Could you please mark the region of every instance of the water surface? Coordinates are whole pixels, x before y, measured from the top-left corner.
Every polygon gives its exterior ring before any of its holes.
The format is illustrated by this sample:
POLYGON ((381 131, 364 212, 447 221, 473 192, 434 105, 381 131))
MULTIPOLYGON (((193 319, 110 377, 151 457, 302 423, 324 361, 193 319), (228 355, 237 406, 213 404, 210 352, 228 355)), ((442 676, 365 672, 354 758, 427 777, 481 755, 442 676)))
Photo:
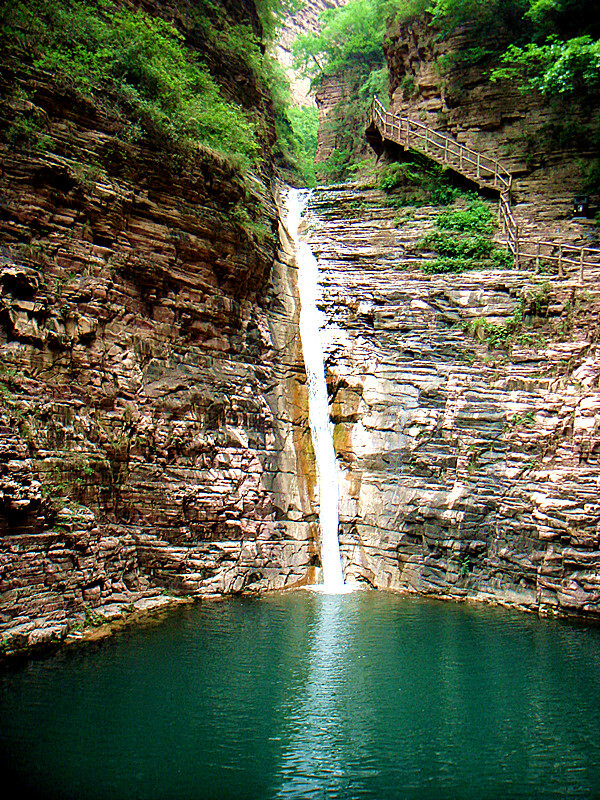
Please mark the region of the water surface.
POLYGON ((0 673, 0 747, 5 765, 3 783, 11 772, 25 788, 43 797, 76 800, 268 800, 272 798, 374 799, 549 798, 600 797, 600 630, 479 606, 449 604, 368 591, 341 596, 296 592, 254 599, 242 598, 175 609, 161 624, 120 633, 105 641, 0 673))

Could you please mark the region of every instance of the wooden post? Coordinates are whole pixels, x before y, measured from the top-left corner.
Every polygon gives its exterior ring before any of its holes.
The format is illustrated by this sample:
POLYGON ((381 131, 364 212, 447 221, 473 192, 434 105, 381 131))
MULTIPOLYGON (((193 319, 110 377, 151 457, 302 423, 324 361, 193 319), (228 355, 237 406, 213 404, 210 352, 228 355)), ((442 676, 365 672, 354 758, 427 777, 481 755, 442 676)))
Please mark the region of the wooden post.
POLYGON ((463 149, 461 145, 459 145, 459 156, 460 172, 463 173, 463 149))
POLYGON ((481 177, 481 168, 480 161, 481 157, 479 152, 477 155, 477 177, 479 181, 481 177))
POLYGON ((579 281, 581 285, 583 285, 583 281, 584 259, 584 255, 585 249, 583 248, 581 249, 580 258, 580 270, 579 281))
POLYGON ((539 239, 537 243, 536 265, 536 273, 540 273, 540 255, 541 245, 539 239))
POLYGON ((563 247, 561 242, 559 245, 558 267, 558 273, 559 277, 563 277, 563 270, 562 255, 562 251, 563 247))

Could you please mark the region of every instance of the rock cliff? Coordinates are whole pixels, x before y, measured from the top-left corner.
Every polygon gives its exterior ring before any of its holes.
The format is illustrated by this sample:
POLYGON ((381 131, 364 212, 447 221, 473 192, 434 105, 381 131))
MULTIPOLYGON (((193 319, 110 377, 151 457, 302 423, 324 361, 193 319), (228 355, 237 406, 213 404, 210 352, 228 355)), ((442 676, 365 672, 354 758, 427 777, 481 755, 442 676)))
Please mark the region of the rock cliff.
MULTIPOLYGON (((230 160, 207 148, 166 149, 155 139, 128 134, 118 109, 32 65, 9 63, 0 78, 0 631, 5 652, 63 638, 75 627, 161 602, 164 594, 202 596, 285 587, 308 581, 317 562, 314 470, 298 324, 298 298, 293 251, 281 219, 281 191, 268 159, 273 140, 272 107, 248 65, 230 60, 190 22, 192 2, 134 3, 177 24, 188 47, 202 52, 224 93, 255 113, 261 133, 262 168, 245 181, 230 160)), ((378 587, 505 603, 543 611, 594 615, 600 610, 598 463, 597 275, 586 275, 585 285, 527 272, 481 272, 449 277, 423 275, 416 240, 430 229, 437 209, 421 208, 396 217, 376 193, 342 189, 316 191, 306 232, 324 271, 328 379, 342 481, 341 533, 347 577, 378 587), (483 318, 505 331, 519 317, 518 335, 503 337, 504 350, 487 338, 483 318)), ((388 57, 397 77, 411 69, 421 92, 407 107, 406 82, 392 84, 395 107, 435 119, 475 146, 528 138, 520 110, 482 125, 475 104, 453 104, 428 89, 427 66, 411 56, 424 50, 408 41, 391 41, 388 57)), ((521 151, 507 149, 504 158, 521 176, 516 190, 523 201, 560 185, 559 168, 532 168, 521 151)), ((254 2, 223 2, 221 10, 232 23, 248 23, 261 34, 254 2)), ((336 81, 321 86, 323 112, 347 95, 336 81)), ((576 185, 565 182, 551 224, 576 185)), ((591 228, 582 222, 570 235, 585 240, 591 228)))
POLYGON ((392 26, 383 43, 389 70, 391 110, 424 122, 432 128, 449 132, 460 142, 501 162, 514 177, 513 198, 517 203, 535 205, 540 213, 538 221, 543 224, 550 210, 554 219, 567 218, 572 208, 573 196, 584 192, 590 171, 598 158, 598 132, 600 128, 596 101, 592 98, 563 95, 552 99, 534 91, 523 93, 516 83, 504 79, 494 83, 489 80, 490 69, 498 64, 493 54, 502 50, 504 32, 499 28, 483 32, 478 28, 462 27, 443 37, 427 15, 410 22, 392 26))
POLYGON ((289 78, 292 96, 295 103, 301 106, 314 102, 310 89, 310 79, 301 77, 293 68, 293 48, 295 39, 299 36, 308 33, 316 34, 320 29, 319 18, 325 10, 339 7, 346 4, 347 0, 308 0, 294 13, 286 16, 277 44, 277 59, 285 68, 289 78))
MULTIPOLYGON (((313 560, 315 530, 306 411, 305 375, 297 332, 298 305, 294 264, 277 206, 279 191, 266 161, 263 174, 244 182, 226 159, 208 150, 169 152, 147 139, 127 140, 119 116, 94 98, 58 82, 52 74, 10 65, 2 76, 0 201, 0 633, 5 651, 64 637, 76 620, 102 619, 105 609, 126 609, 163 593, 199 595, 287 586, 304 579, 313 560), (28 127, 37 129, 36 141, 11 135, 28 127)), ((247 67, 224 62, 217 48, 209 54, 224 91, 263 114, 266 152, 272 132, 268 104, 247 67)), ((203 48, 184 3, 144 3, 146 10, 177 22, 192 47, 203 48)), ((259 26, 253 3, 223 3, 232 20, 259 26)))
POLYGON ((346 577, 379 588, 408 591, 450 598, 483 600, 546 613, 596 615, 600 612, 599 480, 600 400, 598 354, 598 276, 589 272, 584 283, 526 271, 486 270, 455 275, 428 275, 421 270, 424 257, 416 242, 433 227, 438 208, 424 206, 398 212, 384 206, 379 193, 345 186, 315 192, 305 234, 317 256, 322 273, 327 369, 335 443, 342 475, 340 525, 346 577), (499 333, 495 340, 487 334, 484 322, 499 333), (509 336, 514 320, 522 320, 509 336))
POLYGON ((321 79, 316 95, 316 100, 319 112, 319 125, 317 149, 315 162, 325 182, 337 177, 336 164, 355 164, 359 162, 367 162, 371 167, 375 160, 375 156, 362 134, 364 126, 364 112, 361 104, 356 102, 357 88, 359 83, 358 76, 350 71, 346 71, 340 74, 326 75, 321 79))

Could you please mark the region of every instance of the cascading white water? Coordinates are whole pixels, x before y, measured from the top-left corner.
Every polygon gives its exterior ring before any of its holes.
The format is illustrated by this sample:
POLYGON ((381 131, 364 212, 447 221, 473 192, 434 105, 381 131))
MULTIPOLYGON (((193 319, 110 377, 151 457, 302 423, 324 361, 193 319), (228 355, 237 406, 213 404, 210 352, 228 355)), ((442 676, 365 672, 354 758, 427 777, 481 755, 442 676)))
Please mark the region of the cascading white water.
POLYGON ((295 243, 298 268, 298 282, 301 306, 300 317, 300 331, 309 391, 309 420, 317 469, 320 505, 321 557, 323 576, 323 590, 329 592, 340 592, 348 590, 344 583, 338 537, 338 506, 339 492, 337 466, 329 414, 327 389, 325 380, 324 361, 320 333, 320 314, 317 308, 318 280, 318 267, 317 262, 308 245, 299 241, 298 229, 302 213, 310 194, 291 188, 287 200, 287 229, 295 243))

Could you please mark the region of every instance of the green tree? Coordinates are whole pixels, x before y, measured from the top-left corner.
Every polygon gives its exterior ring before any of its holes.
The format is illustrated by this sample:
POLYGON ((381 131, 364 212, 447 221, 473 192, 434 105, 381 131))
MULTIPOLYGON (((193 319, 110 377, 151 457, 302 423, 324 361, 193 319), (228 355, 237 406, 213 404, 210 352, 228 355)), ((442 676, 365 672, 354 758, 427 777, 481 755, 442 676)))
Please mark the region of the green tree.
POLYGON ((318 125, 318 111, 315 106, 297 107, 292 105, 288 109, 288 115, 297 144, 297 151, 298 167, 306 186, 311 187, 316 186, 315 158, 317 147, 318 125))
POLYGON ((309 33, 299 37, 294 44, 295 64, 307 75, 318 80, 321 76, 338 72, 348 68, 363 68, 368 73, 372 67, 380 67, 383 62, 382 44, 385 31, 385 22, 378 4, 375 0, 351 0, 346 6, 325 10, 321 16, 322 27, 319 34, 309 33))
POLYGON ((577 90, 581 92, 595 92, 600 90, 600 41, 594 41, 590 36, 574 37, 567 41, 560 41, 555 37, 550 37, 546 43, 541 45, 531 42, 523 47, 511 45, 501 57, 501 61, 505 66, 495 69, 491 74, 491 80, 508 79, 518 79, 524 89, 536 89, 545 94, 561 94, 577 90))

